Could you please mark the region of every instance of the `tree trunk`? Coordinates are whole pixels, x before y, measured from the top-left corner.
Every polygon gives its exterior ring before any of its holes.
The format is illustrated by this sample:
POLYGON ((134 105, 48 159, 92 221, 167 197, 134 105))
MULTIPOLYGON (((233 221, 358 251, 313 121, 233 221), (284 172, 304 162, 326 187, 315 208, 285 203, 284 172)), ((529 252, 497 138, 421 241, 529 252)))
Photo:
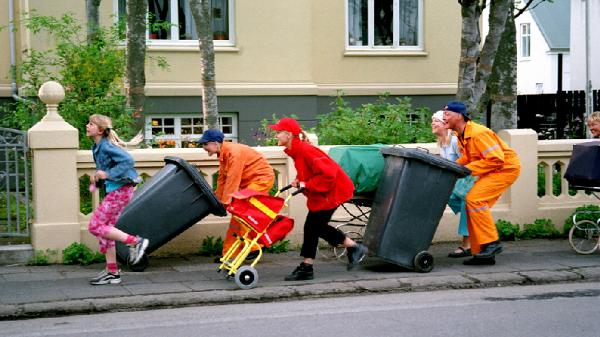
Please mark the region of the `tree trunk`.
POLYGON ((210 11, 211 6, 210 0, 189 0, 190 7, 192 12, 198 34, 199 45, 201 60, 201 68, 200 66, 201 78, 202 110, 205 129, 219 129, 219 124, 217 98, 215 82, 214 53, 211 12, 210 11))
POLYGON ((486 90, 487 82, 492 71, 495 57, 504 29, 507 17, 512 10, 512 0, 500 0, 491 2, 489 18, 489 32, 481 49, 480 48, 481 34, 479 28, 479 20, 482 12, 485 7, 485 0, 481 2, 473 0, 463 0, 459 2, 462 8, 461 12, 462 20, 461 57, 459 65, 459 75, 457 99, 464 101, 470 114, 474 117, 478 117, 485 107, 482 103, 486 90))
POLYGON ((129 0, 127 3, 127 27, 126 50, 127 74, 127 80, 129 85, 128 96, 128 104, 133 110, 133 116, 135 120, 136 127, 140 128, 144 128, 143 112, 145 97, 144 89, 145 87, 145 64, 146 42, 146 17, 148 5, 147 0, 129 0))
POLYGON ((461 54, 459 64, 458 88, 456 98, 464 102, 467 106, 469 113, 473 113, 474 109, 473 93, 478 60, 480 52, 480 44, 481 38, 479 28, 479 20, 483 9, 481 4, 476 0, 459 2, 461 6, 462 27, 461 30, 461 54))
POLYGON ((516 81, 517 77, 517 62, 516 29, 513 16, 509 15, 506 21, 505 27, 496 56, 492 73, 488 82, 487 95, 491 101, 491 118, 490 125, 493 130, 510 129, 517 128, 517 85, 516 81))
POLYGON ((99 28, 99 6, 102 0, 86 0, 85 6, 86 10, 87 26, 87 43, 90 44, 97 39, 97 36, 99 28))

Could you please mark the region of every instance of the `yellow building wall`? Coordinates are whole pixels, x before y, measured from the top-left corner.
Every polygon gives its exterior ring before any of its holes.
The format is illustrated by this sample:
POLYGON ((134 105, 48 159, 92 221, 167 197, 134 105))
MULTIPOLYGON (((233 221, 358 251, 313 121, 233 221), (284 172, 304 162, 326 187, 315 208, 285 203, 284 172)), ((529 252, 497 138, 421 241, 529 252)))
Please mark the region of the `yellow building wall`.
POLYGON ((0 8, 2 8, 0 16, 0 43, 3 47, 0 47, 0 97, 10 97, 11 93, 10 85, 11 81, 10 76, 10 60, 9 37, 9 31, 8 27, 9 23, 8 8, 9 4, 8 0, 0 0, 0 8))
MULTIPOLYGON (((456 88, 460 43, 460 7, 456 2, 444 1, 437 2, 423 1, 424 35, 424 50, 420 52, 397 52, 385 54, 348 52, 345 46, 345 1, 302 0, 267 0, 255 1, 235 0, 234 5, 235 45, 231 47, 216 47, 216 81, 219 95, 331 95, 339 88, 351 95, 368 95, 388 91, 393 94, 455 94, 456 88)), ((199 96, 200 53, 193 47, 167 46, 149 46, 148 56, 165 56, 170 66, 168 70, 159 70, 154 61, 147 61, 147 95, 152 96, 199 96)), ((45 0, 16 0, 24 10, 35 9, 39 14, 59 16, 66 11, 72 11, 85 28, 85 2, 80 0, 49 1, 45 0)), ((22 37, 19 41, 20 50, 32 47, 38 49, 46 48, 53 41, 45 36, 32 36, 26 32, 21 32, 22 37)), ((101 6, 101 24, 107 25, 113 22, 113 0, 103 0, 101 6)), ((8 49, 2 48, 0 52, 0 74, 7 74, 0 79, 0 93, 8 78, 8 49)), ((8 42, 8 36, 5 30, 0 33, 2 40, 8 42)), ((8 8, 8 0, 0 0, 1 8, 8 8)))
POLYGON ((460 7, 456 2, 446 1, 432 2, 423 0, 423 10, 424 50, 420 52, 391 52, 384 54, 377 52, 363 52, 347 51, 345 46, 346 34, 345 1, 317 1, 312 1, 313 34, 312 46, 313 78, 316 83, 343 87, 353 83, 352 88, 358 89, 362 85, 365 89, 356 91, 366 93, 368 87, 374 84, 387 85, 399 94, 432 93, 454 94, 456 90, 459 57, 460 53, 460 7))

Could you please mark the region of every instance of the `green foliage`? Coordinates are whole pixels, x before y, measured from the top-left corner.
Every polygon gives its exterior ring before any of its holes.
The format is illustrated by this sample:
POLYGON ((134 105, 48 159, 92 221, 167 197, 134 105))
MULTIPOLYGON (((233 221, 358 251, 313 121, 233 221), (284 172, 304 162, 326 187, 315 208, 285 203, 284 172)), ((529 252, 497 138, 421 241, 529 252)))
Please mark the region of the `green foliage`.
POLYGON ((264 118, 260 121, 261 126, 259 130, 255 132, 254 137, 256 139, 257 145, 262 146, 277 146, 277 140, 275 137, 276 132, 268 127, 271 124, 277 124, 281 118, 291 118, 298 119, 297 115, 293 114, 289 116, 285 115, 279 117, 275 114, 273 114, 270 120, 264 118))
POLYGON ((344 100, 342 92, 338 92, 336 99, 332 104, 333 110, 328 114, 316 116, 320 121, 316 131, 319 137, 319 144, 336 145, 340 144, 349 145, 376 144, 374 143, 389 144, 431 142, 435 140, 435 136, 431 133, 431 111, 426 108, 412 109, 410 98, 397 98, 395 103, 388 103, 389 93, 382 94, 375 103, 364 104, 357 108, 352 108, 348 102, 344 100))
POLYGON ((57 250, 46 249, 45 251, 41 250, 35 250, 33 255, 31 259, 30 258, 26 265, 35 266, 42 266, 49 265, 51 260, 55 258, 57 254, 57 250))
POLYGON ((88 265, 94 263, 105 262, 105 256, 98 252, 94 252, 88 247, 81 243, 74 242, 62 251, 63 257, 63 263, 69 265, 79 264, 82 265, 88 265))
POLYGON ((547 238, 547 239, 556 238, 560 237, 560 233, 550 219, 536 219, 533 224, 525 224, 523 227, 523 231, 519 234, 519 238, 524 239, 547 238))
POLYGON ((515 241, 519 234, 520 228, 518 224, 512 224, 511 222, 504 220, 500 219, 496 222, 496 226, 499 234, 500 240, 505 241, 515 241))
POLYGON ((214 256, 221 255, 223 247, 223 241, 221 237, 215 238, 211 236, 207 236, 209 237, 204 238, 202 242, 201 246, 198 252, 198 255, 205 256, 210 256, 208 257, 214 256))
POLYGON ((512 241, 520 239, 526 240, 529 239, 549 239, 561 237, 561 233, 557 229, 550 219, 536 219, 533 224, 527 224, 523 225, 523 229, 521 232, 519 224, 514 224, 508 221, 501 219, 497 221, 496 225, 499 235, 501 241, 512 241))
POLYGON ((265 249, 265 252, 270 253, 277 253, 275 254, 287 252, 290 250, 290 241, 288 240, 282 240, 275 243, 269 247, 265 249))
MULTIPOLYGON (((24 96, 31 98, 36 97, 38 88, 46 81, 55 80, 61 83, 65 89, 65 99, 60 103, 59 112, 64 119, 79 130, 80 148, 87 148, 91 147, 91 140, 85 136, 85 127, 91 114, 98 113, 111 117, 117 130, 125 139, 135 134, 131 112, 126 106, 126 97, 122 94, 121 85, 125 70, 125 55, 119 39, 117 25, 99 30, 97 39, 88 44, 85 38, 84 30, 71 13, 66 13, 59 18, 39 15, 32 11, 29 17, 22 19, 26 27, 34 34, 51 40, 54 47, 47 50, 31 50, 16 71, 24 96)), ((45 106, 38 101, 9 103, 3 107, 11 112, 4 113, 0 123, 4 126, 25 130, 31 127, 45 115, 45 106)))
POLYGON ((570 214, 568 218, 566 218, 563 227, 563 234, 567 235, 574 224, 573 221, 573 214, 578 213, 576 221, 585 220, 589 220, 595 222, 600 218, 600 206, 589 204, 591 205, 584 205, 576 208, 574 212, 570 214))

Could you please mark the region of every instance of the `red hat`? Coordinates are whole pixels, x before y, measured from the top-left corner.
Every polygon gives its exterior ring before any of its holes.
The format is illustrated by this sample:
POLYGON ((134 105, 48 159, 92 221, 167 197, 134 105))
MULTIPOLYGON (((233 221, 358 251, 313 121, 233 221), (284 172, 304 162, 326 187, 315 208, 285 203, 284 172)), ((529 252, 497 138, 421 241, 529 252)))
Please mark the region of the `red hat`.
POLYGON ((291 133, 292 135, 297 136, 301 133, 302 130, 299 124, 295 119, 291 118, 281 118, 277 124, 268 125, 270 126, 268 127, 276 131, 287 131, 291 133))

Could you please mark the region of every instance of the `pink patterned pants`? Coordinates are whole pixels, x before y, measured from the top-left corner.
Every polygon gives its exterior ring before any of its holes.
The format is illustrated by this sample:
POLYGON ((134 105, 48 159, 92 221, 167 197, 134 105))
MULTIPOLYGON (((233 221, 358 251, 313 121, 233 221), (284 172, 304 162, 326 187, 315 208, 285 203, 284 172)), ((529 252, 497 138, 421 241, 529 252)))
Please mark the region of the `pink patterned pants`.
POLYGON ((106 239, 105 236, 116 223, 125 206, 129 203, 133 195, 134 187, 129 185, 126 185, 118 189, 107 194, 96 210, 92 214, 88 228, 89 232, 98 238, 99 242, 99 248, 101 253, 105 254, 108 249, 115 246, 115 241, 113 240, 106 239))

